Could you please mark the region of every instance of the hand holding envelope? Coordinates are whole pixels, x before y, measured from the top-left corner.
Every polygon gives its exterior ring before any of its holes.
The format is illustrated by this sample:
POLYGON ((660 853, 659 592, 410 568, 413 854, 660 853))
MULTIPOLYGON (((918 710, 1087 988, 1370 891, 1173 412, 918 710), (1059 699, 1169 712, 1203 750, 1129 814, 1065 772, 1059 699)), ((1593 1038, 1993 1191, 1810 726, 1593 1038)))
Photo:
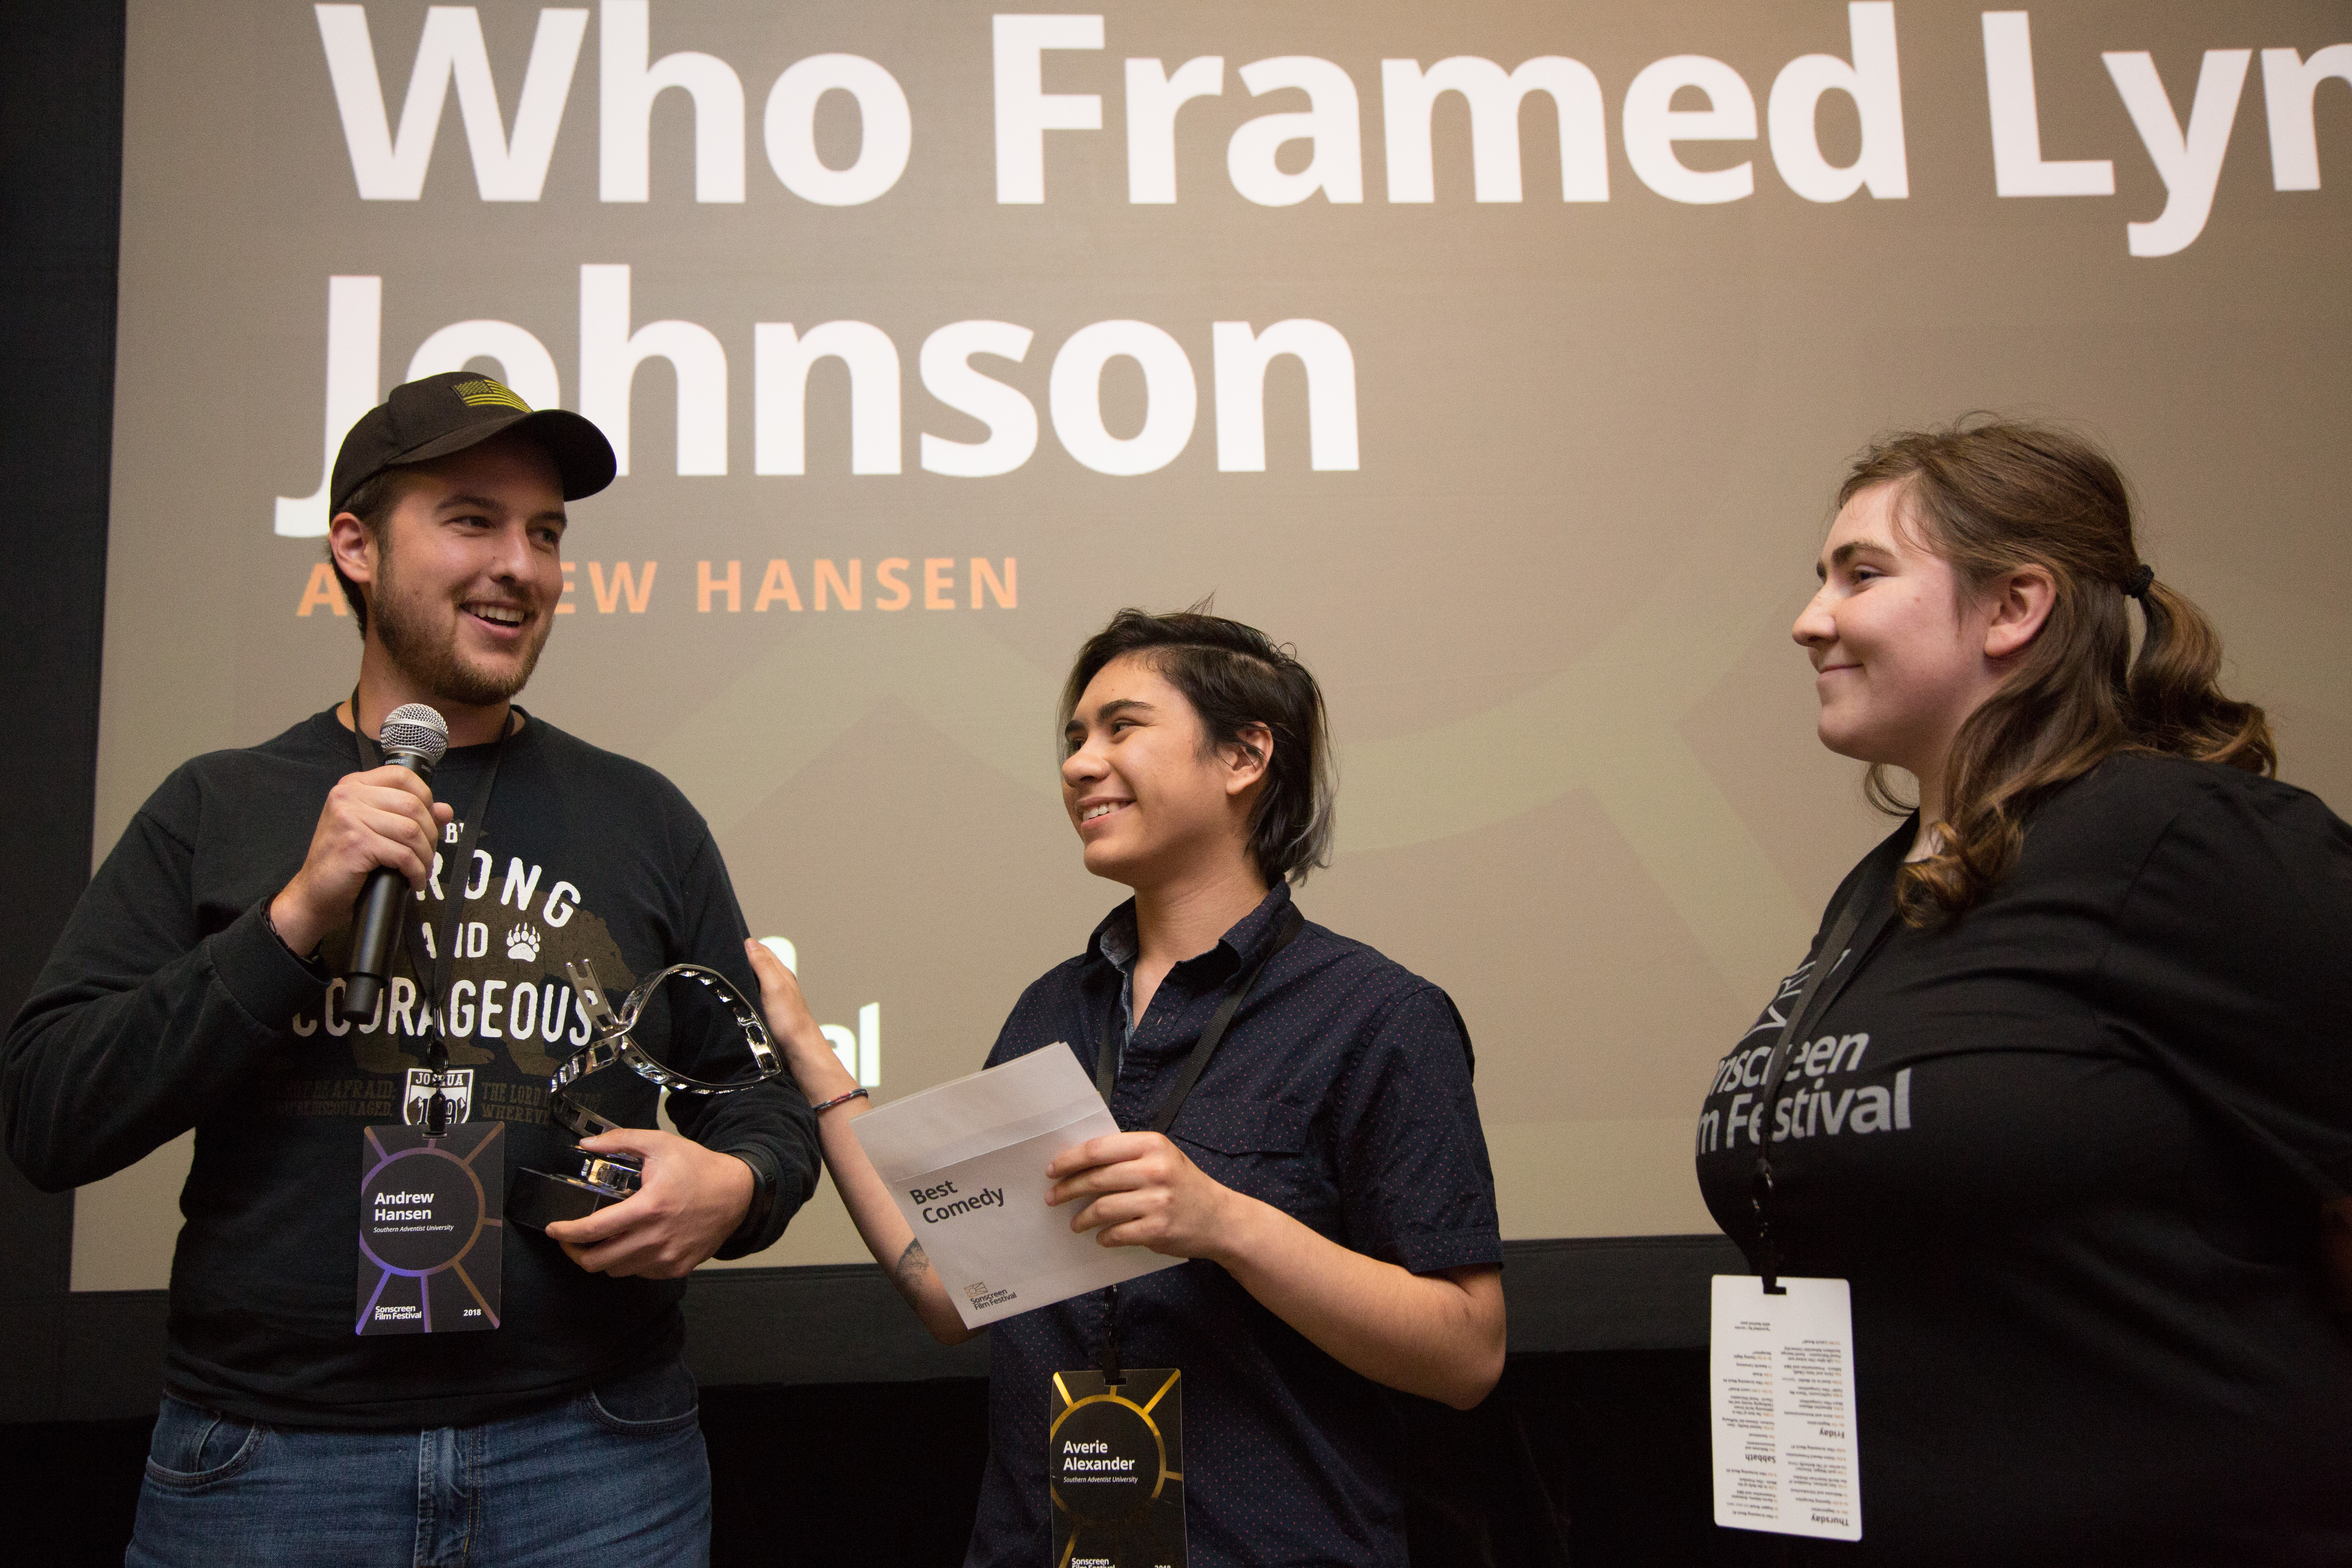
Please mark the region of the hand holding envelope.
POLYGON ((1047 1167, 1076 1146, 1120 1132, 1097 1090, 1066 1045, 1055 1044, 999 1066, 908 1096, 858 1118, 850 1129, 887 1186, 968 1329, 1184 1262, 1138 1246, 1103 1247, 1093 1233, 1070 1229, 1071 1208, 1049 1206, 1047 1167))
POLYGON ((1224 1261, 1240 1231, 1236 1211, 1263 1206, 1207 1176, 1166 1134, 1150 1131, 1128 1131, 1076 1143, 1055 1159, 1045 1173, 1052 1182, 1047 1202, 1070 1217, 1071 1227, 1089 1234, 1101 1246, 1139 1246, 1174 1257, 1224 1261))

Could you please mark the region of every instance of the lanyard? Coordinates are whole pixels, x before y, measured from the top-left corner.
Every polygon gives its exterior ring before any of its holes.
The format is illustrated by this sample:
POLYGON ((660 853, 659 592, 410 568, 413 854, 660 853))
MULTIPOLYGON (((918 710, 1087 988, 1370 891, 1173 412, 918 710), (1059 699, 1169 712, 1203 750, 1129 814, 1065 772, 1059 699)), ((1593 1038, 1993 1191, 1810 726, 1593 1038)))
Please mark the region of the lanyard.
POLYGON ((1761 1089, 1760 1137, 1751 1187, 1751 1205, 1758 1218, 1754 1260, 1766 1294, 1784 1294, 1778 1282, 1782 1259, 1778 1242, 1772 1234, 1769 1207, 1774 1190, 1769 1152, 1778 1100, 1803 1026, 1826 1010, 1861 966, 1893 917, 1892 874, 1873 864, 1841 903, 1829 933, 1817 951, 1808 976, 1777 1040, 1761 1089), (1872 921, 1868 931, 1854 939, 1865 916, 1872 921), (1828 983, 1832 971, 1839 971, 1834 983, 1828 983))
MULTIPOLYGON (((1230 986, 1214 1015, 1197 1040, 1174 1087, 1153 1119, 1151 1131, 1166 1134, 1220 1045, 1236 1012, 1266 966, 1299 934, 1306 920, 1295 904, 1289 908, 1278 934, 1264 955, 1230 986)), ((1114 999, 1097 1054, 1095 1081, 1108 1106, 1115 1087, 1120 1057, 1118 1047, 1118 1007, 1114 999)), ((1115 1284, 1108 1289, 1104 1341, 1097 1360, 1108 1385, 1122 1382, 1118 1330, 1118 1289, 1115 1284)))
MULTIPOLYGON (((429 1022, 426 1047, 427 1068, 436 1074, 447 1070, 448 1054, 441 1026, 444 968, 456 931, 463 900, 462 892, 472 853, 478 839, 511 726, 503 728, 467 813, 453 855, 443 861, 445 872, 452 879, 444 893, 437 939, 433 942, 425 975, 425 1014, 429 1022)), ((362 772, 384 765, 379 746, 360 729, 358 690, 352 695, 352 731, 362 772)), ((402 922, 402 941, 407 925, 402 922)))

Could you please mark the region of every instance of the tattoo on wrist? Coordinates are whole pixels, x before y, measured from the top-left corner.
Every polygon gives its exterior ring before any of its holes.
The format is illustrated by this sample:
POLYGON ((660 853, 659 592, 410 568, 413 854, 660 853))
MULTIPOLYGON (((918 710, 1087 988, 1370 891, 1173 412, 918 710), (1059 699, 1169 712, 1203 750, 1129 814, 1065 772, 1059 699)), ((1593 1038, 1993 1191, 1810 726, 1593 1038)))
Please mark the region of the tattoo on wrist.
POLYGON ((931 1271, 927 1256, 919 1240, 910 1240, 891 1271, 893 1284, 910 1303, 916 1300, 919 1291, 921 1277, 931 1271))

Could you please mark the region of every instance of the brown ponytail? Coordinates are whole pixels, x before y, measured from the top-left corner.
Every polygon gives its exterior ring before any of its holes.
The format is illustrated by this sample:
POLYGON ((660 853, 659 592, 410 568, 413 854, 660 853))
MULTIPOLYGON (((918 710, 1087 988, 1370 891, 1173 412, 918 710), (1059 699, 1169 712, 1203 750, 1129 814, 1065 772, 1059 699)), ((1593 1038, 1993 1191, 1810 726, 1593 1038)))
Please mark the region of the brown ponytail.
MULTIPOLYGON (((1838 493, 1839 506, 1877 484, 1899 484, 1903 516, 1973 593, 2021 566, 2039 565, 2052 574, 2056 592, 2046 621, 2000 688, 1962 723, 1946 763, 1947 817, 1937 825, 1937 852, 1905 866, 1897 882, 1897 902, 1910 924, 1973 908, 2016 862, 2031 811, 2052 793, 2119 751, 2156 752, 2222 763, 2264 775, 2275 772, 2276 753, 2263 710, 2225 697, 2217 685, 2221 640, 2203 613, 2139 563, 2128 487, 2110 458, 2082 437, 2051 426, 1987 418, 1880 439, 1857 460, 1838 493), (2140 602, 2147 630, 2133 658, 2127 602, 2140 602)), ((1881 809, 1906 813, 1881 764, 1872 767, 1864 790, 1881 809)))

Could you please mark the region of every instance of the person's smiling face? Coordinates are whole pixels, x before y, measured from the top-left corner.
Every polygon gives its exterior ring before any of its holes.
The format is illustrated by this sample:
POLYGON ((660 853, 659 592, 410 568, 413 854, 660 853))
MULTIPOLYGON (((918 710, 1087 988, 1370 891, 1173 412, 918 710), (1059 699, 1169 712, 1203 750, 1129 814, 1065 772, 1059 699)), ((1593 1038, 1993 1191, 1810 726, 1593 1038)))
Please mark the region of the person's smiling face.
POLYGON ((1064 803, 1082 843, 1085 865, 1091 873, 1134 887, 1181 878, 1245 847, 1250 792, 1263 770, 1207 743, 1202 721, 1190 701, 1144 658, 1130 654, 1109 661, 1088 683, 1066 728, 1062 780, 1064 803))
POLYGON ((561 543, 566 521, 558 468, 544 449, 527 437, 505 436, 417 468, 373 542, 368 631, 417 689, 455 702, 481 707, 504 701, 525 685, 546 639, 562 587, 561 543))
POLYGON ((1860 491, 1840 509, 1818 562, 1822 585, 1792 626, 1792 637, 1806 649, 1816 671, 1819 739, 1832 752, 1862 761, 1902 767, 1923 778, 1939 769, 1959 726, 1999 684, 2000 672, 1987 647, 1996 604, 1969 594, 1948 562, 1930 548, 1916 526, 1903 515, 1903 486, 1888 482, 1860 491))

